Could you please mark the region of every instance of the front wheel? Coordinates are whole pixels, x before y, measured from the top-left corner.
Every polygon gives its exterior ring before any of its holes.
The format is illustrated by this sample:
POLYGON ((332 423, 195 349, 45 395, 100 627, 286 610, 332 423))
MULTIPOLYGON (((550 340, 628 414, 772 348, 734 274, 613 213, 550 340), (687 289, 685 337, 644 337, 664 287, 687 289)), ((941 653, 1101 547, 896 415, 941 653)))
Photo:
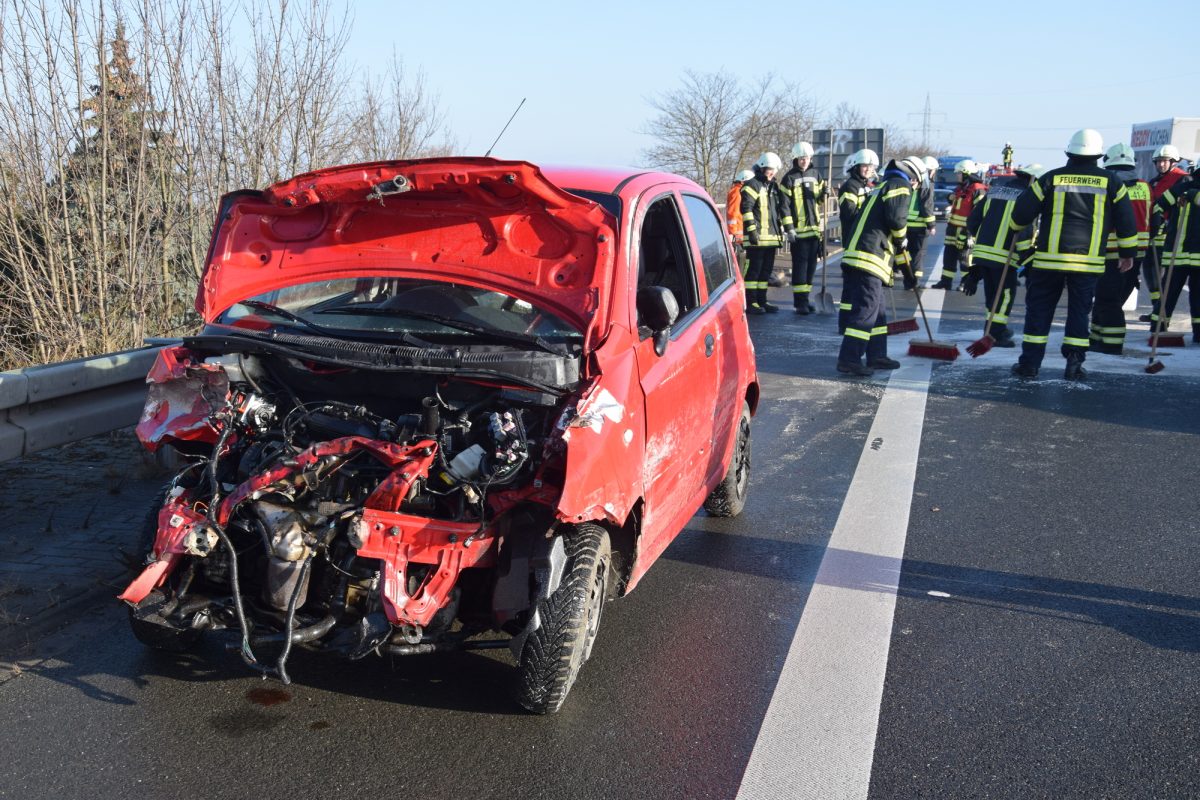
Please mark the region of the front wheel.
POLYGON ((705 500, 704 508, 710 515, 720 517, 733 517, 741 513, 744 508, 748 489, 751 459, 751 418, 748 404, 744 402, 738 422, 736 439, 724 479, 713 490, 705 500))
POLYGON ((567 561, 561 583, 553 593, 538 605, 539 627, 529 635, 522 647, 517 668, 516 699, 527 710, 540 714, 554 713, 560 709, 582 666, 590 656, 606 599, 611 567, 611 547, 607 531, 600 526, 591 523, 578 526, 564 541, 567 553, 567 561))

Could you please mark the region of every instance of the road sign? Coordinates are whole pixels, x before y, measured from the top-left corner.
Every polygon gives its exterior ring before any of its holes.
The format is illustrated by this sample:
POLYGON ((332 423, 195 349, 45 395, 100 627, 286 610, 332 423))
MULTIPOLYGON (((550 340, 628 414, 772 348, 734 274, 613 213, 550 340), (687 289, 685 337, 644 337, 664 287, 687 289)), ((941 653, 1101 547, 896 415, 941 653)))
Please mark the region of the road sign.
POLYGON ((858 150, 866 148, 874 150, 881 160, 885 161, 884 140, 884 132, 882 128, 862 128, 858 129, 818 129, 812 131, 812 142, 814 149, 813 166, 823 175, 829 176, 838 181, 844 174, 844 164, 846 157, 858 150), (832 153, 832 165, 830 159, 832 153))

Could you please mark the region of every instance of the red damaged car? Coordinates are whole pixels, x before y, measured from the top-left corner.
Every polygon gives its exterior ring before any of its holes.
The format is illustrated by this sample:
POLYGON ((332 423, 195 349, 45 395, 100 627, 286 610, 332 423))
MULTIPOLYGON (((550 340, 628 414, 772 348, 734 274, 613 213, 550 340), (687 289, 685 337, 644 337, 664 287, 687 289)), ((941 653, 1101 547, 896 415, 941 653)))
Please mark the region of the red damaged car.
POLYGON ((744 506, 750 467, 750 421, 760 395, 739 277, 720 214, 697 184, 656 172, 551 169, 485 158, 447 158, 352 165, 311 172, 258 191, 237 191, 223 198, 197 300, 205 327, 162 353, 148 376, 149 394, 137 435, 150 450, 170 444, 187 464, 168 485, 147 529, 147 566, 123 593, 136 637, 150 646, 180 650, 208 630, 232 632, 248 667, 287 681, 287 658, 296 646, 354 660, 373 654, 408 655, 456 649, 509 648, 516 663, 515 698, 539 714, 558 710, 592 648, 606 600, 628 592, 702 505, 712 515, 736 515, 744 506))

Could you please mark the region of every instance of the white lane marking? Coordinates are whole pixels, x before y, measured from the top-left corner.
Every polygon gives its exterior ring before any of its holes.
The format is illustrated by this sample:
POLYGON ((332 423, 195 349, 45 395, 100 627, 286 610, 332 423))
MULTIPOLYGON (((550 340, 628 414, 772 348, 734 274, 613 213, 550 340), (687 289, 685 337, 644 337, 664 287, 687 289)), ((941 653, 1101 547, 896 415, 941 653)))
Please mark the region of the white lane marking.
MULTIPOLYGON (((755 800, 771 798, 835 800, 842 798, 867 798, 893 622, 932 365, 928 359, 911 358, 889 377, 839 517, 820 565, 736 797, 755 800)), ((932 330, 936 333, 944 296, 940 290, 922 293, 932 330)))

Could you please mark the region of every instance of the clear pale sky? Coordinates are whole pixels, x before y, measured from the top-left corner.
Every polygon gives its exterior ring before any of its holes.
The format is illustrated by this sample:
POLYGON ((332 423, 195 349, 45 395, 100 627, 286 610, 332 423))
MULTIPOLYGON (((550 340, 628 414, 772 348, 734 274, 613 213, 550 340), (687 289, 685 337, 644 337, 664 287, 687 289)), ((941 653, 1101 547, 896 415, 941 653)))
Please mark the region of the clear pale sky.
POLYGON ((998 161, 1004 141, 1012 141, 1018 162, 1061 163, 1065 142, 1078 127, 1098 128, 1107 144, 1129 140, 1131 123, 1200 115, 1200 63, 1193 58, 1200 4, 1179 2, 1079 2, 931 3, 671 2, 615 0, 600 2, 408 2, 354 1, 350 56, 366 70, 374 59, 383 65, 394 47, 409 69, 421 69, 439 98, 463 154, 483 154, 523 96, 529 98, 492 155, 543 163, 640 165, 649 138, 637 132, 654 114, 646 99, 679 86, 684 69, 706 72, 726 69, 748 82, 768 72, 801 85, 831 108, 844 99, 873 117, 919 133, 927 91, 932 105, 932 141, 983 161, 998 161))

